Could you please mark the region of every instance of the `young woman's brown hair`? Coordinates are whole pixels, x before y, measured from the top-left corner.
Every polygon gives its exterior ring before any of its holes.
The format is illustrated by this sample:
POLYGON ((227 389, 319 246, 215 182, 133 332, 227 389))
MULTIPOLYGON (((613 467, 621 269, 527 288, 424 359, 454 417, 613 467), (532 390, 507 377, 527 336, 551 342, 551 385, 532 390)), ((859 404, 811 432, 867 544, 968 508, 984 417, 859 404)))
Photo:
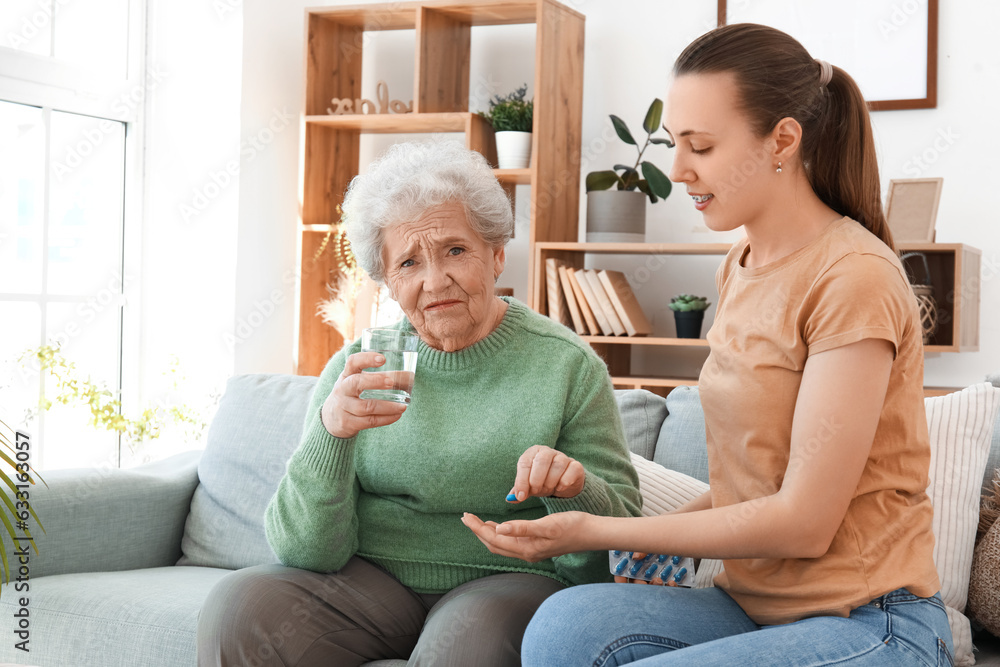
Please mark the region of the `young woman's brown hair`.
POLYGON ((707 33, 690 44, 676 60, 674 75, 732 72, 735 76, 744 111, 760 136, 768 134, 782 118, 794 118, 802 127, 801 156, 809 181, 819 198, 834 211, 857 220, 895 251, 895 247, 882 208, 880 182, 869 112, 860 90, 851 76, 838 67, 832 67, 832 78, 823 86, 823 65, 812 57, 798 41, 781 31, 762 25, 742 23, 726 26, 707 33))

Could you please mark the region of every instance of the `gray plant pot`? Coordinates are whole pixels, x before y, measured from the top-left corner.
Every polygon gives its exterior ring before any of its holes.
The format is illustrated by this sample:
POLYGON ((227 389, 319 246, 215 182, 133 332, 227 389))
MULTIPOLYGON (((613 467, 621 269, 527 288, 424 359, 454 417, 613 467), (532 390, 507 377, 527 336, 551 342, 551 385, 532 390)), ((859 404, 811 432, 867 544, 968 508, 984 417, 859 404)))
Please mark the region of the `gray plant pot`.
POLYGON ((608 190, 587 192, 587 242, 645 242, 646 206, 649 197, 638 191, 629 191, 608 190))

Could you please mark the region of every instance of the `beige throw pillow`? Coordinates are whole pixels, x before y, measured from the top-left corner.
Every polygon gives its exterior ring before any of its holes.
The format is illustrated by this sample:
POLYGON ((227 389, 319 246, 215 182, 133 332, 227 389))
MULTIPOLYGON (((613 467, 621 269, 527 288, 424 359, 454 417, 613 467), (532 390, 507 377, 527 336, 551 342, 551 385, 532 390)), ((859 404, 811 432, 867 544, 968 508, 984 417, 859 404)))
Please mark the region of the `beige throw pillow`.
POLYGON ((953 635, 956 665, 973 665, 971 630, 968 618, 964 615, 967 599, 975 538, 979 515, 980 489, 991 442, 993 426, 1000 403, 1000 390, 986 382, 945 396, 928 398, 925 402, 931 447, 930 480, 928 491, 934 509, 933 530, 935 537, 934 559, 941 581, 941 595, 946 607, 953 635))

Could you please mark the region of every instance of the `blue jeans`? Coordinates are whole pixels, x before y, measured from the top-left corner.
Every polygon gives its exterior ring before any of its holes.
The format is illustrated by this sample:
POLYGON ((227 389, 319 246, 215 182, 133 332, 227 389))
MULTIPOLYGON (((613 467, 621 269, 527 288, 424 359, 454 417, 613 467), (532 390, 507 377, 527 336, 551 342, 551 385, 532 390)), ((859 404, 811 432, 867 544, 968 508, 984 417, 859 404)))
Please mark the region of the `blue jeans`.
POLYGON ((638 667, 726 665, 807 667, 816 665, 867 666, 952 665, 952 638, 941 597, 920 598, 901 588, 853 610, 848 618, 820 616, 782 625, 761 626, 753 622, 730 596, 719 588, 692 589, 628 584, 593 584, 568 588, 549 597, 540 607, 529 624, 522 643, 522 664, 526 667, 607 667, 626 664, 638 667))

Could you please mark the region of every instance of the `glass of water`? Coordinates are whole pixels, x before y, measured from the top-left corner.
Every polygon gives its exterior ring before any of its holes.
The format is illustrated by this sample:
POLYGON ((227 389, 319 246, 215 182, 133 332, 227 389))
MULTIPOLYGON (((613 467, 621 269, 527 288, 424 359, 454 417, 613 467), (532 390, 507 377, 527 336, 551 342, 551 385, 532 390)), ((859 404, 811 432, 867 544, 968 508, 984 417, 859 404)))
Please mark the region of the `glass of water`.
POLYGON ((366 368, 362 372, 384 374, 392 378, 393 384, 391 388, 362 391, 360 395, 362 399, 386 400, 406 404, 410 404, 415 374, 419 336, 414 333, 391 328, 365 328, 362 333, 362 352, 376 352, 384 356, 386 361, 382 366, 366 368))

